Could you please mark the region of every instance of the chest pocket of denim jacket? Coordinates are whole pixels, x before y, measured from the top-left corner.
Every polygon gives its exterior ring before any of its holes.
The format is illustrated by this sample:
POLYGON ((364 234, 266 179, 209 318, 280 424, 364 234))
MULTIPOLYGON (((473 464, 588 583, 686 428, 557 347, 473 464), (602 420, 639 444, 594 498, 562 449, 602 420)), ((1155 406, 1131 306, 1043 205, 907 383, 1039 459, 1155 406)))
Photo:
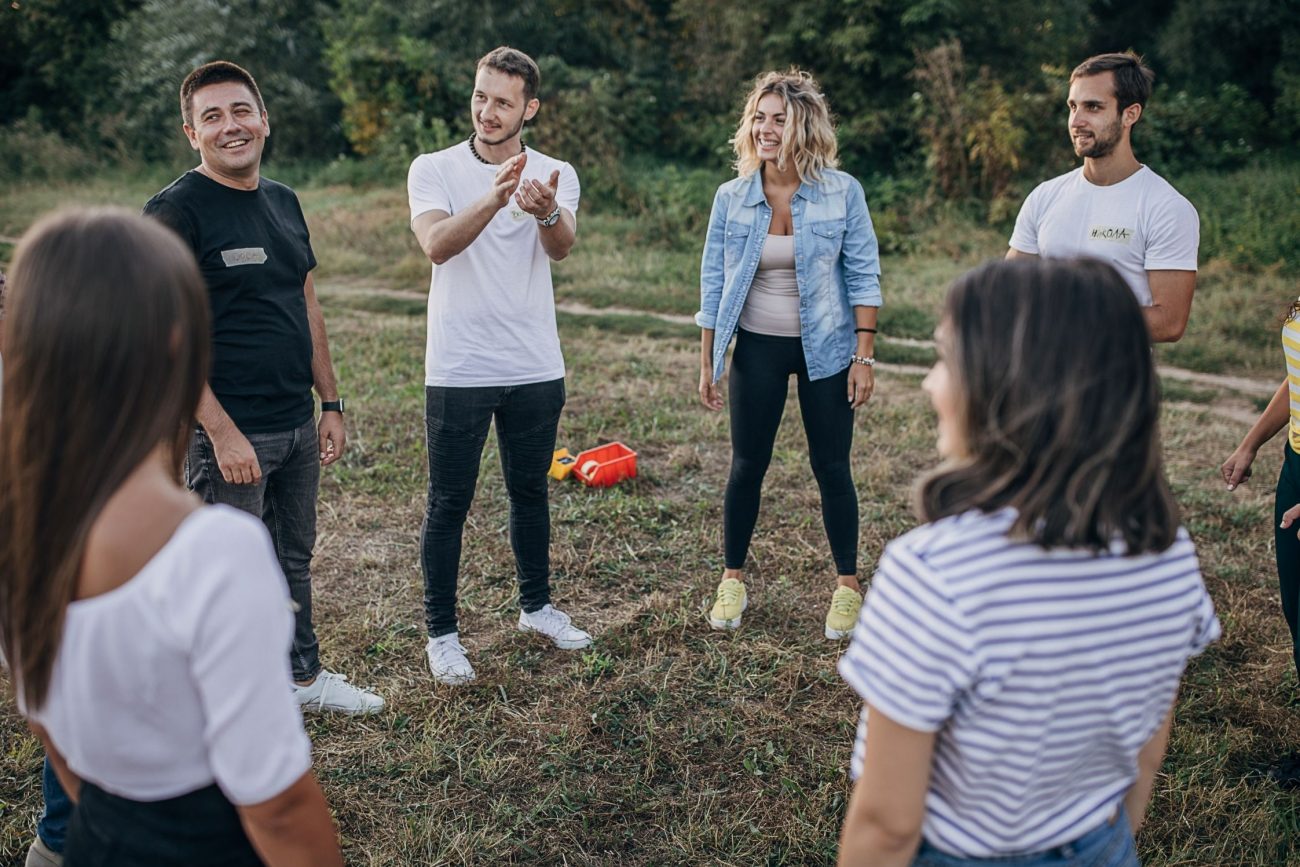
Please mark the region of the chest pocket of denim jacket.
POLYGON ((841 219, 833 219, 813 223, 811 226, 817 258, 836 258, 840 254, 847 220, 841 219))
POLYGON ((729 274, 743 259, 752 227, 744 225, 727 225, 724 243, 724 267, 729 274))

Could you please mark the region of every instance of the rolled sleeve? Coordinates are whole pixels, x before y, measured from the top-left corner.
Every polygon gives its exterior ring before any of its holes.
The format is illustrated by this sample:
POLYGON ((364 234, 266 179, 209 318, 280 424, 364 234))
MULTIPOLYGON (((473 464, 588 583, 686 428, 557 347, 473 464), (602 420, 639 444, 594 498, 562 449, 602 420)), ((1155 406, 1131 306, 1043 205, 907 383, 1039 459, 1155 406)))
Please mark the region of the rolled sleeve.
POLYGON ((724 285, 724 256, 726 209, 719 190, 715 196, 711 211, 700 268, 701 307, 695 316, 695 323, 702 329, 715 329, 724 285))
POLYGON ((854 179, 847 193, 846 228, 842 246, 842 257, 846 297, 851 306, 881 307, 883 302, 880 286, 880 264, 878 243, 861 184, 854 179))

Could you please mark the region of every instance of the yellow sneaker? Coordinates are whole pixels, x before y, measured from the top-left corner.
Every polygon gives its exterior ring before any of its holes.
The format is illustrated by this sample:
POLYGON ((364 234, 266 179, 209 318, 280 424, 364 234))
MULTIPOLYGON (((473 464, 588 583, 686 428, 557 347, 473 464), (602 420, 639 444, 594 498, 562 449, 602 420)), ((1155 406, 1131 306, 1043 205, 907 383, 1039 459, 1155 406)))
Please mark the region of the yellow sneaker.
POLYGON ((825 638, 832 640, 838 640, 850 636, 855 626, 863 599, 861 594, 846 586, 840 586, 834 591, 825 622, 825 638))
POLYGON ((741 616, 747 606, 747 596, 744 583, 736 579, 724 579, 717 587, 715 602, 709 614, 710 625, 716 629, 737 629, 741 622, 741 616))

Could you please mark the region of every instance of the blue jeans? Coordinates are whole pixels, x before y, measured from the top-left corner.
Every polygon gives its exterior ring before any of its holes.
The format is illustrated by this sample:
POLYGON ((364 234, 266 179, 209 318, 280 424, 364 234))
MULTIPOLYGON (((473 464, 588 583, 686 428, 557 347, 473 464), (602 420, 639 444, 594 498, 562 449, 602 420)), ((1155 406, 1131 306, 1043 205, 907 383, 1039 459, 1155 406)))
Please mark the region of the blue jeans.
POLYGON ((426 624, 430 638, 457 632, 456 594, 464 524, 475 493, 481 457, 490 425, 495 420, 501 462, 510 504, 509 528, 522 609, 534 613, 550 602, 550 541, 548 476, 561 412, 566 399, 564 378, 546 382, 500 387, 426 387, 426 424, 429 477, 427 505, 421 531, 421 564, 424 578, 426 624))
POLYGON ((211 440, 201 428, 195 431, 186 460, 187 485, 208 504, 222 503, 261 518, 268 529, 296 611, 291 663, 294 680, 302 682, 313 679, 320 671, 318 643, 312 621, 311 562, 316 536, 316 508, 320 475, 319 441, 315 422, 311 419, 294 431, 246 434, 258 460, 263 475, 258 483, 238 485, 225 482, 217 463, 211 440))
POLYGON ((997 865, 1001 867, 1138 867, 1136 848, 1126 812, 1121 805, 1114 817, 1069 843, 1036 853, 988 858, 967 858, 945 854, 924 841, 913 863, 914 867, 973 867, 977 865, 997 865))
POLYGON ((60 783, 47 757, 43 762, 42 781, 44 808, 37 826, 37 834, 49 849, 57 853, 62 853, 65 846, 73 805, 60 783))

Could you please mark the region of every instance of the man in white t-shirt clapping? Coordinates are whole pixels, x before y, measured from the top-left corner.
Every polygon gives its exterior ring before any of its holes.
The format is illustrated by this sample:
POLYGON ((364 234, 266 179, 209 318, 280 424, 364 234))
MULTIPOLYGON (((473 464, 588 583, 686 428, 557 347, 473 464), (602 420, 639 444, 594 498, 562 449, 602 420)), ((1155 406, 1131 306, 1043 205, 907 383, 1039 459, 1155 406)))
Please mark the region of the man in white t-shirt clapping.
POLYGON ((1130 138, 1149 98, 1154 74, 1134 52, 1101 54, 1085 60, 1070 74, 1068 128, 1076 155, 1083 157, 1082 167, 1038 185, 1022 204, 1006 257, 1041 255, 1056 258, 1084 255, 1108 261, 1120 272, 1140 302, 1153 343, 1179 341, 1187 326, 1196 280, 1200 222, 1195 207, 1166 181, 1135 158, 1130 138))
POLYGON ((550 603, 548 475, 565 395, 565 369, 557 332, 550 261, 565 259, 575 242, 579 184, 572 166, 523 145, 521 129, 538 111, 539 70, 530 56, 502 46, 488 53, 478 63, 471 103, 474 132, 467 141, 414 159, 407 177, 412 230, 433 265, 428 308, 425 415, 429 469, 428 501, 421 535, 429 666, 435 679, 448 685, 469 682, 475 675, 457 635, 456 593, 464 523, 474 495, 481 455, 492 421, 495 426, 510 505, 509 529, 520 592, 519 630, 542 633, 561 649, 584 649, 592 639, 550 603))

